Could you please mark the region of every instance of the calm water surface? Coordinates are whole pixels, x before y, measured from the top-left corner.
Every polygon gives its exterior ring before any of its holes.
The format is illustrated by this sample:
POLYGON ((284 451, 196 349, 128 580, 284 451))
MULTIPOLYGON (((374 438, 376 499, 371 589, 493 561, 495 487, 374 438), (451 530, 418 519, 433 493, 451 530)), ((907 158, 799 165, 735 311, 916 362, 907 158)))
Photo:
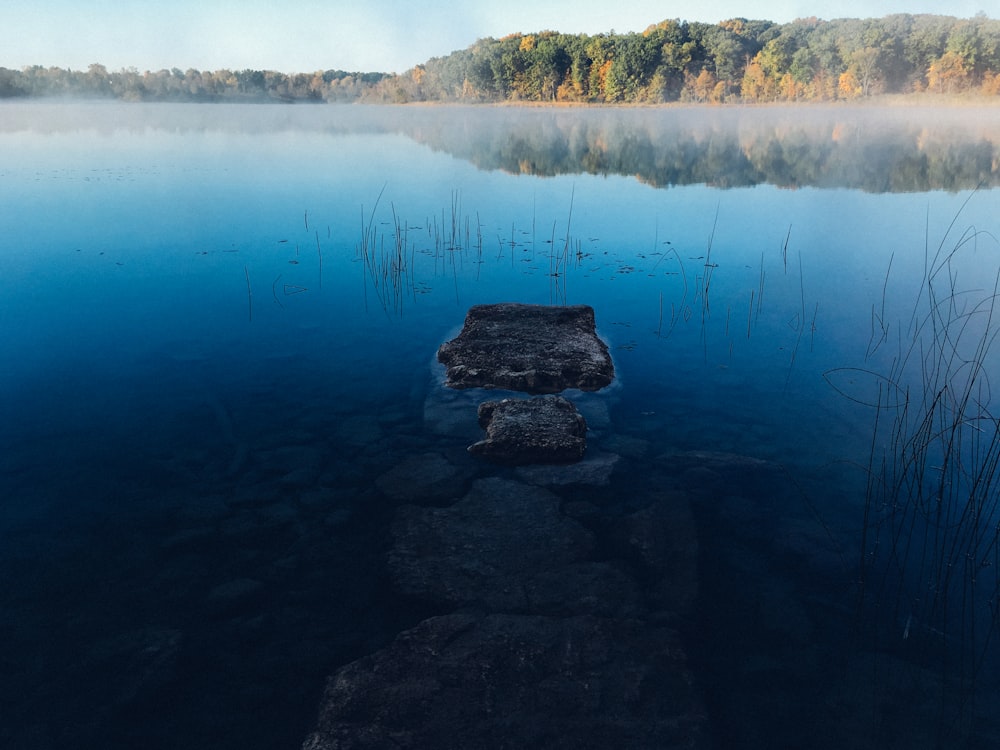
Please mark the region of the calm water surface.
MULTIPOLYGON (((996 171, 1000 134, 996 109, 949 118, 929 111, 753 111, 584 111, 27 104, 0 106, 0 557, 0 743, 5 747, 297 747, 313 723, 324 680, 336 667, 377 649, 429 613, 394 594, 383 566, 394 502, 374 481, 411 456, 436 451, 489 476, 462 453, 479 432, 473 419, 441 430, 434 411, 445 407, 434 352, 459 327, 470 304, 500 301, 592 305, 618 370, 615 386, 589 399, 592 449, 621 456, 610 483, 595 495, 610 510, 657 486, 686 487, 694 502, 701 552, 699 605, 685 636, 719 747, 797 747, 826 723, 839 726, 838 745, 931 746, 940 736, 972 736, 971 746, 992 746, 996 661, 972 675, 942 668, 955 641, 986 651, 997 586, 988 533, 965 555, 981 568, 976 635, 921 614, 921 584, 890 574, 873 623, 856 614, 866 492, 876 403, 891 389, 922 389, 927 368, 903 368, 927 266, 935 269, 967 337, 991 330, 988 306, 1000 264, 996 171), (700 494, 677 478, 677 456, 692 451, 724 455, 732 483, 700 494), (758 486, 738 481, 741 456, 779 466, 781 482, 758 486), (887 700, 895 676, 920 697, 887 700)), ((1000 372, 993 350, 955 347, 954 361, 981 363, 982 384, 1000 372)), ((996 406, 988 387, 976 387, 977 428, 992 436, 996 406)))

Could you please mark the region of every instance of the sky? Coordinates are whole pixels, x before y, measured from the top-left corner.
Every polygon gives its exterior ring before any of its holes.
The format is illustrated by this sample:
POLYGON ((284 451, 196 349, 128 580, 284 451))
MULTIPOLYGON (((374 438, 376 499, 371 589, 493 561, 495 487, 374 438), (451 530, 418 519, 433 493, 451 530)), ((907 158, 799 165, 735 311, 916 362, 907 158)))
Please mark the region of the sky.
POLYGON ((895 13, 930 13, 968 18, 983 10, 996 19, 995 0, 701 0, 696 3, 672 0, 380 0, 4 0, 0 20, 0 67, 16 69, 31 65, 84 69, 97 62, 112 70, 135 67, 140 71, 165 69, 266 69, 289 73, 334 69, 368 72, 404 72, 418 64, 472 45, 477 39, 546 30, 589 34, 638 31, 667 18, 713 23, 737 16, 783 23, 813 15, 823 19, 877 17, 895 13))

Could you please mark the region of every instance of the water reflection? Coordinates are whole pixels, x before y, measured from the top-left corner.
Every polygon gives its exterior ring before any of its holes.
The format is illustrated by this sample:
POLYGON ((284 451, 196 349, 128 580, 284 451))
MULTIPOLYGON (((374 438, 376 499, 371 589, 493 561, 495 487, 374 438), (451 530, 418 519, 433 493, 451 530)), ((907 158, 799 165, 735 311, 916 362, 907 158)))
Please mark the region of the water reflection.
POLYGON ((1000 126, 994 118, 965 112, 949 115, 925 109, 776 108, 757 110, 725 110, 659 109, 622 112, 606 110, 526 114, 522 112, 462 113, 468 119, 461 129, 412 132, 411 137, 470 161, 482 168, 545 176, 576 173, 632 175, 643 182, 658 187, 698 184, 727 188, 768 184, 784 187, 852 188, 871 192, 956 191, 997 184, 1000 126))
MULTIPOLYGON (((706 693, 719 747, 857 747, 874 732, 915 748, 950 729, 949 718, 994 713, 993 661, 975 679, 977 705, 969 700, 968 654, 939 636, 947 603, 949 637, 978 649, 991 643, 998 566, 993 538, 978 542, 980 568, 962 558, 964 530, 995 532, 982 513, 945 531, 977 585, 968 610, 947 597, 913 604, 910 583, 926 579, 909 491, 947 478, 955 501, 974 481, 984 505, 996 496, 995 398, 978 372, 997 373, 992 331, 997 242, 965 227, 994 228, 997 194, 865 194, 858 190, 779 190, 773 185, 840 184, 880 191, 948 172, 951 187, 986 170, 993 185, 996 136, 966 112, 931 122, 928 111, 810 110, 705 110, 56 105, 2 110, 4 212, 3 335, 11 353, 0 388, 2 490, 0 576, 8 583, 0 626, 0 703, 14 707, 0 718, 0 745, 7 747, 290 747, 310 729, 324 678, 337 666, 377 651, 435 609, 399 600, 384 567, 396 507, 422 493, 421 474, 454 473, 438 500, 461 498, 473 479, 493 479, 493 468, 472 463, 464 448, 479 435, 473 403, 450 399, 427 364, 471 304, 501 300, 593 304, 620 376, 616 388, 591 402, 589 443, 612 469, 608 485, 554 485, 553 492, 601 535, 600 555, 652 582, 633 538, 658 555, 660 526, 701 545, 684 580, 699 609, 679 622, 706 693), (888 574, 859 631, 854 606, 866 546, 859 538, 866 504, 879 514, 866 539, 884 550, 865 569, 867 582, 888 574), (923 252, 942 243, 932 290, 923 252), (691 182, 755 189, 650 188, 691 182), (914 298, 927 301, 916 315, 928 337, 913 336, 914 298), (912 400, 878 401, 886 383, 912 400)), ((943 574, 955 598, 969 579, 943 574)))
POLYGON ((176 133, 214 132, 248 134, 309 131, 328 134, 395 133, 470 162, 481 169, 539 176, 582 174, 632 176, 656 188, 701 184, 722 188, 769 184, 785 188, 847 188, 875 192, 961 191, 1000 184, 1000 121, 994 107, 933 108, 925 106, 871 107, 784 106, 761 108, 590 108, 584 109, 338 105, 295 108, 257 105, 217 105, 210 107, 89 103, 72 107, 49 103, 4 105, 0 133, 25 131, 50 134, 86 130, 109 136, 117 132, 142 133, 150 127, 176 133))

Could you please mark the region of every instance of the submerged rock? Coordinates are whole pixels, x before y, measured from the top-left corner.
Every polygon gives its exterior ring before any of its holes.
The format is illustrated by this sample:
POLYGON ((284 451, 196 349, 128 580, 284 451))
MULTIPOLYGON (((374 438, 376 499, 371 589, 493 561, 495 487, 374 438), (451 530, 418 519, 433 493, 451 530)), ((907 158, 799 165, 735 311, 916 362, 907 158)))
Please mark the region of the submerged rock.
POLYGON ((523 465, 516 468, 514 473, 520 479, 530 484, 542 486, 553 487, 577 484, 595 486, 605 486, 609 484, 612 475, 620 459, 619 455, 598 450, 589 449, 585 458, 573 464, 555 465, 523 465))
POLYGON ((578 523, 560 513, 558 497, 544 489, 498 478, 477 480, 462 500, 447 508, 399 507, 392 529, 395 544, 389 555, 389 568, 396 585, 408 595, 442 603, 483 606, 491 610, 525 611, 529 605, 524 583, 540 573, 558 569, 585 558, 593 550, 593 536, 578 523))
POLYGON ((704 746, 705 712, 697 695, 675 632, 634 620, 585 616, 558 618, 529 615, 490 615, 455 614, 431 618, 400 634, 389 647, 343 667, 329 679, 316 730, 307 738, 302 750, 406 748, 448 750, 518 748, 584 749, 621 747, 642 750, 692 749, 704 746))
POLYGON ((614 377, 614 369, 606 344, 596 335, 594 310, 589 305, 549 306, 512 303, 474 305, 469 310, 462 330, 457 337, 441 345, 438 351, 438 360, 446 366, 446 385, 453 388, 498 388, 536 394, 550 394, 573 388, 588 391, 598 390, 610 384, 614 377))
POLYGON ((530 399, 506 399, 499 401, 487 401, 478 407, 478 422, 486 432, 486 438, 470 446, 469 452, 496 462, 510 465, 564 463, 571 463, 582 458, 586 449, 586 422, 571 402, 560 396, 547 396, 530 399))
POLYGON ((411 456, 378 478, 375 483, 379 490, 396 500, 405 502, 432 501, 460 497, 464 489, 465 484, 472 472, 455 466, 442 455, 435 453, 426 453, 415 456, 411 456))

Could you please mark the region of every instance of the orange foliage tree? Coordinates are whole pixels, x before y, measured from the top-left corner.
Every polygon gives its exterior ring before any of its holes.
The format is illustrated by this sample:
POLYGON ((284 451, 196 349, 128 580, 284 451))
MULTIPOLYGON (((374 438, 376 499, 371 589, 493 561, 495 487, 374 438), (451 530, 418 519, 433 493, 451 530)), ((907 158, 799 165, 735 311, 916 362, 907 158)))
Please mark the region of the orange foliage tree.
POLYGON ((938 93, 951 94, 960 92, 968 89, 970 84, 970 74, 963 57, 959 53, 948 51, 931 63, 927 72, 927 78, 928 90, 938 93))

